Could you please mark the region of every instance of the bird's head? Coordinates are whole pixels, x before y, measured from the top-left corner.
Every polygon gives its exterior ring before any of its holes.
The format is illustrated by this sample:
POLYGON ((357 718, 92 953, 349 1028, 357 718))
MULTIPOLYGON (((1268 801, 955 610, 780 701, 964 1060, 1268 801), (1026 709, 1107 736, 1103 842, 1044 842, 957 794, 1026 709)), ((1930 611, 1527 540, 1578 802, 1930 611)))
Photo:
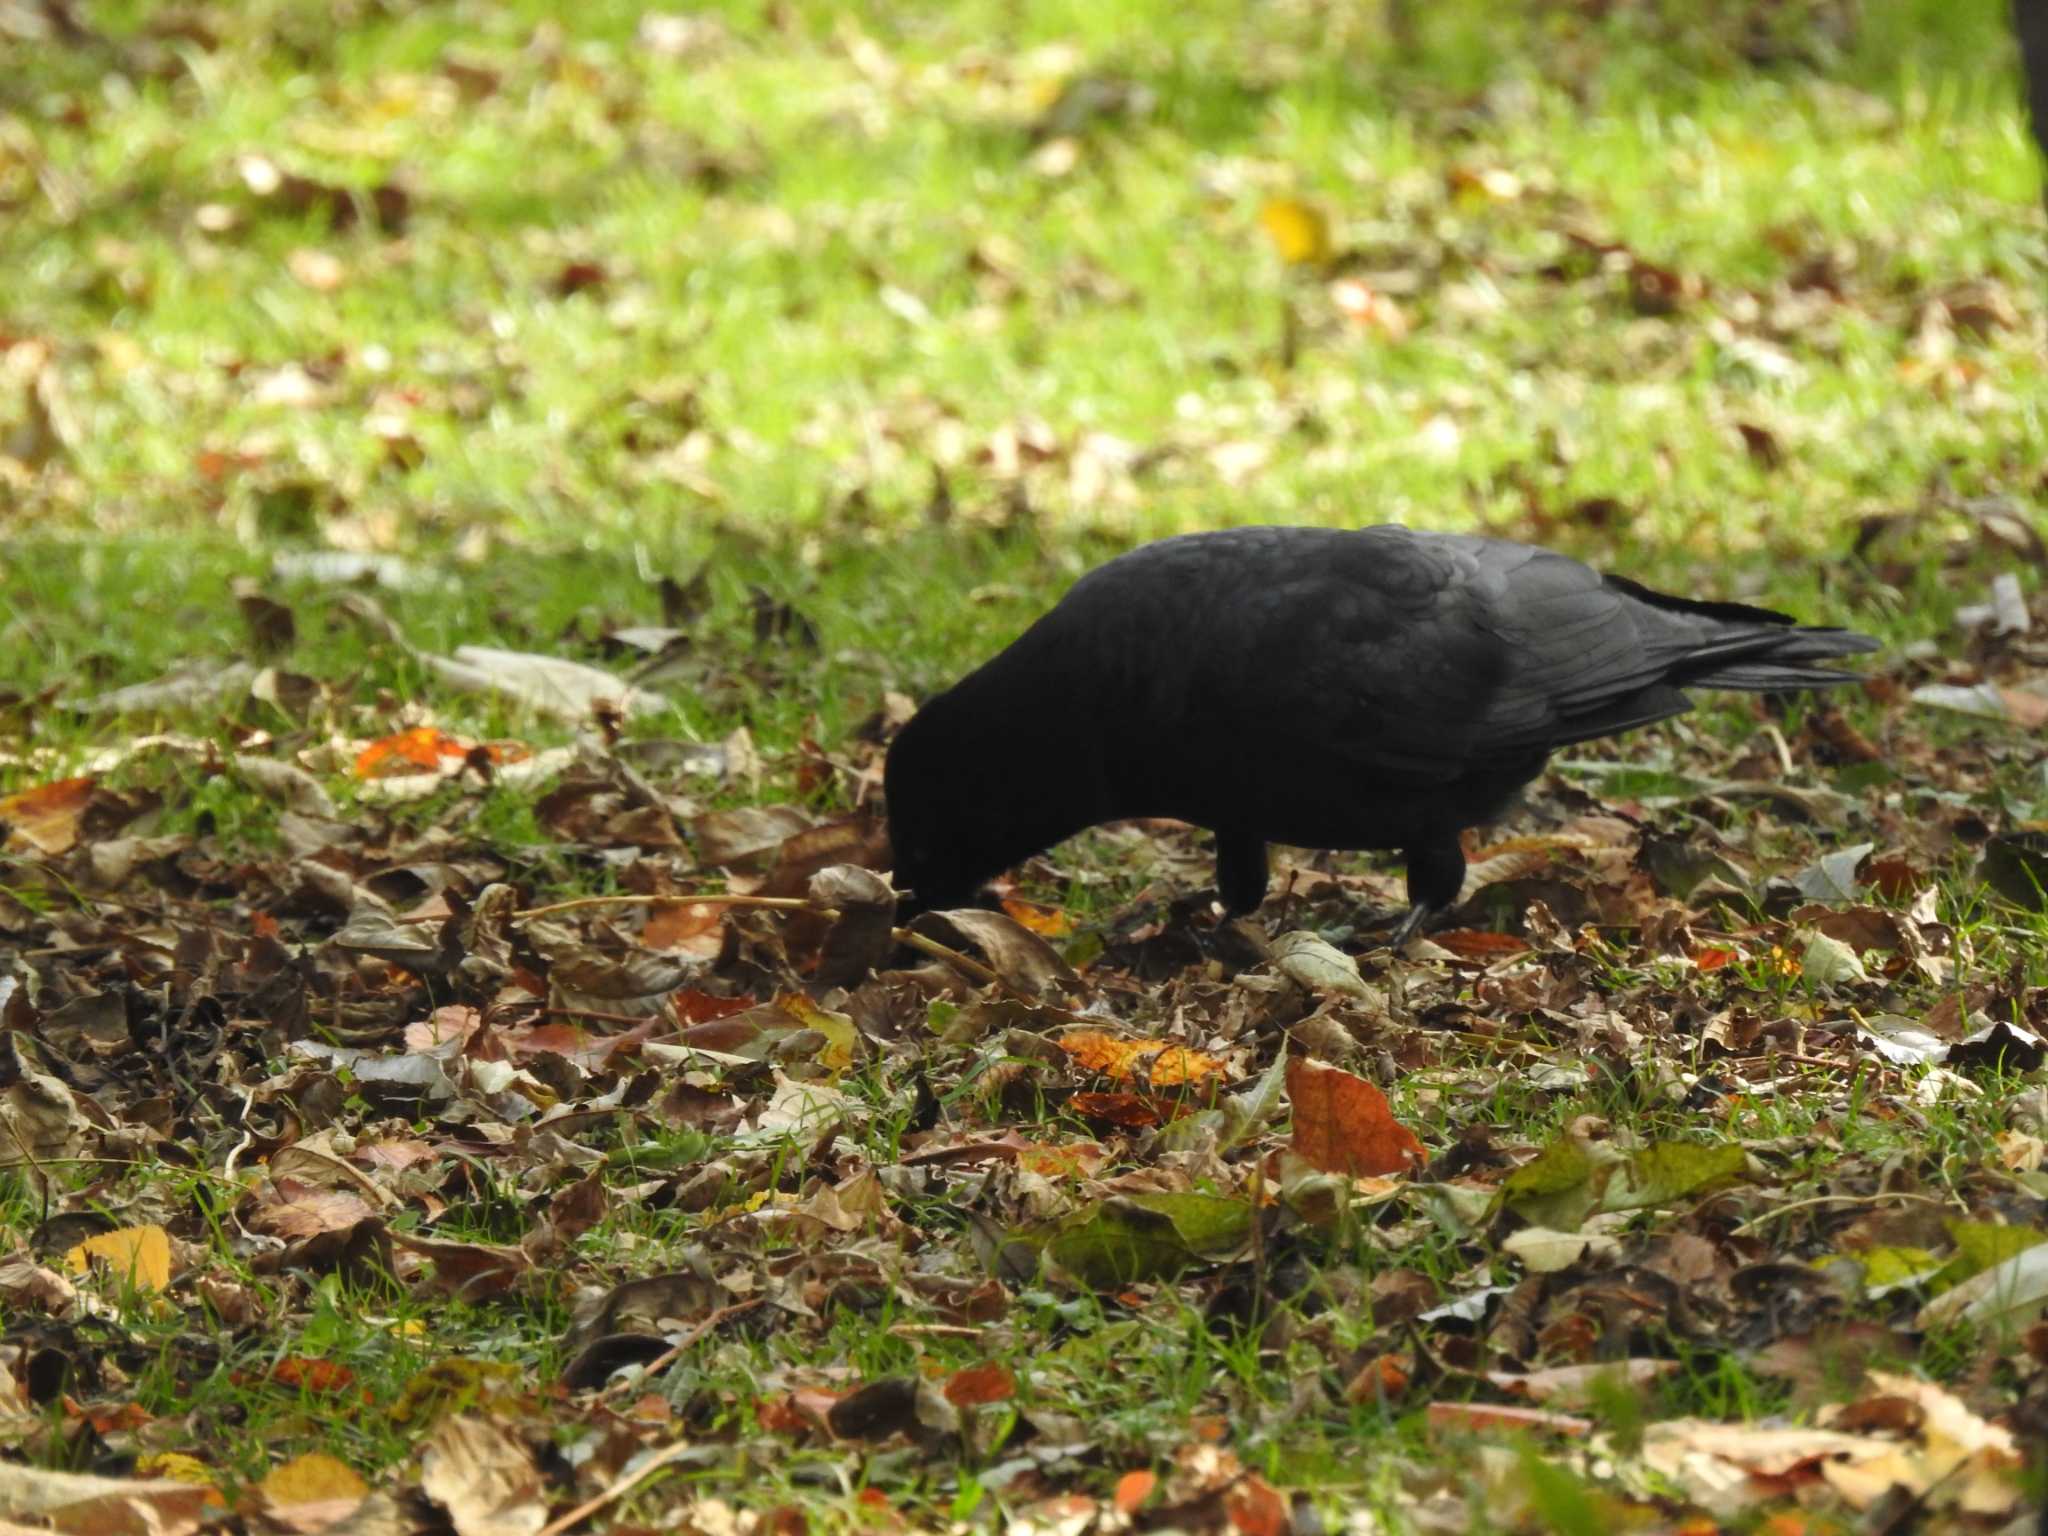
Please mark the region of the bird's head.
POLYGON ((1000 809, 977 797, 974 785, 987 746, 963 727, 958 707, 942 694, 921 709, 892 742, 886 761, 884 783, 895 886, 909 893, 904 905, 906 913, 969 904, 979 883, 1003 867, 989 847, 1003 820, 1000 809))
POLYGON ((887 756, 884 781, 896 886, 911 892, 905 912, 972 904, 983 882, 1110 814, 1098 747, 1089 735, 1087 711, 1075 709, 1072 690, 1052 687, 1043 676, 1013 664, 1010 653, 927 702, 897 736, 887 756))

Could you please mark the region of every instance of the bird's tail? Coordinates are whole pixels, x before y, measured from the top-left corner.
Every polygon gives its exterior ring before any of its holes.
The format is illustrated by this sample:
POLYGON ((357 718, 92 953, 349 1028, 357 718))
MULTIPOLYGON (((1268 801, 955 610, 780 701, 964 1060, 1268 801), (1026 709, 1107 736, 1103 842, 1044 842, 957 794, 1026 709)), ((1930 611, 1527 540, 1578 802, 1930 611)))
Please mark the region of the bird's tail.
POLYGON ((1857 675, 1812 663, 1874 651, 1880 646, 1876 638, 1841 628, 1799 626, 1790 615, 1748 605, 1687 599, 1644 588, 1624 578, 1608 576, 1606 584, 1672 617, 1674 632, 1666 638, 1678 650, 1665 677, 1671 684, 1763 692, 1839 685, 1856 680, 1857 675))
POLYGON ((1696 657, 1672 679, 1680 684, 1759 692, 1834 686, 1858 680, 1858 674, 1811 663, 1873 651, 1879 647, 1876 638, 1840 628, 1802 627, 1760 636, 1734 654, 1696 657))

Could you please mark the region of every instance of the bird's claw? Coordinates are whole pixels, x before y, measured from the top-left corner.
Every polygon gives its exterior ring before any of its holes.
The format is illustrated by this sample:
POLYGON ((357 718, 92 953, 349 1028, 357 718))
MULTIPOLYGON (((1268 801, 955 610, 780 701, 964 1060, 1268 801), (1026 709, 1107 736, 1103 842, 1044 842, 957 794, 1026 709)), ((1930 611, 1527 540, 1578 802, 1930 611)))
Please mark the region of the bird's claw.
POLYGON ((1418 903, 1410 906, 1387 938, 1386 947, 1391 952, 1400 954, 1435 910, 1427 904, 1418 903))

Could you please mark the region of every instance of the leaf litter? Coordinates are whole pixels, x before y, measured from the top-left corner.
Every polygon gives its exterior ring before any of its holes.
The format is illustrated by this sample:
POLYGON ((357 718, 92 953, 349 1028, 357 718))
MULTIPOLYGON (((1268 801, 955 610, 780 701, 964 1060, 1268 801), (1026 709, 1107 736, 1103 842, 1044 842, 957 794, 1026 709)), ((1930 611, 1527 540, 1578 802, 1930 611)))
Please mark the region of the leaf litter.
MULTIPOLYGON (((496 646, 417 656, 441 686, 583 733, 573 748, 444 731, 421 711, 365 723, 280 668, 195 660, 130 688, 68 688, 59 707, 97 723, 218 722, 210 735, 154 731, 42 774, 5 799, 0 1160, 30 1196, 22 1246, 0 1268, 0 1438, 45 1470, 0 1465, 0 1508, 69 1529, 566 1529, 631 1496, 700 1532, 804 1530, 808 1517, 776 1467, 841 1488, 862 1519, 901 1525, 993 1495, 1018 1531, 1317 1529, 1290 1497, 1290 1429, 1345 1443, 1369 1413, 1422 1430, 1440 1454, 1386 1437, 1376 1498, 1417 1525, 1541 1528, 1561 1504, 1592 1523, 2002 1527, 2019 1510, 2018 1445, 2044 1425, 2042 992, 2023 947, 2039 941, 2046 795, 2011 791, 2048 693, 2024 588, 2000 569, 1957 615, 1957 642, 1908 653, 1869 686, 1881 731, 1758 705, 1740 751, 1683 728, 1557 768, 1507 837, 1474 849, 1456 923, 1401 960, 1373 948, 1371 918, 1397 887, 1355 860, 1292 854, 1256 922, 1226 926, 1178 874, 1203 862, 1188 829, 1150 823, 1108 835, 1144 888, 1055 852, 989 910, 893 922, 869 785, 896 707, 874 733, 767 760, 742 731, 722 742, 619 739, 709 686, 682 588, 662 624, 606 637, 631 672, 496 646), (233 1368, 268 1409, 316 1400, 327 1443, 247 1479, 226 1461, 202 1390, 233 1368), (420 1345, 417 1369, 383 1397, 275 1347, 339 1304, 420 1345), (276 841, 250 844, 116 777, 146 755, 243 784, 276 806, 276 841), (1196 1338, 1241 1344, 1286 1385, 1283 1403, 1203 1353, 1193 1390, 1148 1418, 1101 1392, 1196 1338), (529 807, 546 845, 481 829, 487 795, 529 807), (1754 1414, 1705 1387, 1719 1372, 1757 1394, 1754 1414), (1957 1129, 1991 1106, 1998 1141, 1957 1129), (509 1365, 472 1357, 514 1331, 509 1365), (403 1444, 362 1450, 387 1416, 403 1444)), ((1720 427, 1758 474, 1798 473, 1822 428, 1771 409, 1848 319, 1897 331, 1917 387, 1973 401, 1997 387, 1981 344, 2024 323, 1999 284, 1894 281, 1882 253, 1773 230, 1791 276, 1749 291, 1631 247, 1545 169, 1473 160, 1386 193, 1400 236, 1329 197, 1269 191, 1232 215, 1271 244, 1286 288, 1277 365, 1432 343, 1548 284, 1629 322, 1617 354, 1565 359, 1588 374, 1664 370, 1674 333, 1758 389, 1720 427), (1484 222, 1513 214, 1531 245, 1502 256, 1484 222)), ((972 432, 939 402, 893 413, 873 453, 932 478, 932 515, 1030 533, 1039 506, 1128 507, 1151 472, 1249 485, 1322 427, 1310 389, 1269 409, 1205 409, 1150 444, 1025 417, 972 432), (964 464, 1004 489, 995 511, 951 490, 964 464)), ((849 122, 922 92, 983 102, 1046 183, 1091 175, 1153 111, 1150 89, 1069 49, 921 74, 848 25, 849 122)), ((392 169, 348 186, 240 155, 194 225, 400 235, 416 210, 405 167, 350 141, 347 158, 392 169)), ((1873 520, 1843 583, 1897 596, 1909 523, 1962 527, 1953 568, 1977 573, 1986 546, 2040 560, 2028 513, 1932 493, 1926 507, 1873 520)), ((0 466, 62 488, 89 441, 47 342, 8 348, 21 408, 0 466)), ((326 537, 379 545, 378 525, 256 433, 199 455, 199 481, 255 485, 280 516, 335 513, 326 537)), ((689 390, 635 389, 636 472, 717 505, 716 436, 689 390)), ((1502 470, 1533 536, 1622 525, 1632 507, 1567 489, 1571 446, 1502 470)), ((542 31, 516 64, 444 59, 435 85, 466 100, 498 94, 509 72, 588 85, 592 64, 542 31)), ((419 593, 447 583, 379 548, 280 555, 281 576, 419 593)), ((631 263, 547 243, 534 291, 580 306, 630 300, 631 263)), ((309 414, 347 404, 330 364, 313 357, 247 376, 253 404, 309 414)), ((734 46, 714 19, 648 15, 639 42, 660 59, 697 60, 734 46)), ((371 250, 289 246, 285 269, 318 293, 368 282, 371 250)), ((991 304, 1047 298, 993 234, 962 262, 991 304)), ((796 605, 754 589, 756 650, 817 648, 818 628, 796 605)), ((424 455, 407 400, 378 398, 368 434, 399 470, 424 455)), ((940 323, 931 289, 876 277, 875 303, 910 332, 940 323)), ((1413 422, 1416 451, 1455 460, 1468 435, 1452 408, 1413 422)), ((1129 303, 1115 274, 1075 267, 1059 303, 1129 303)), ((290 645, 290 611, 242 604, 259 655, 290 645)), ((686 179, 710 188, 756 170, 690 149, 686 179)), ((148 276, 111 249, 96 279, 129 296, 148 276)), ((367 591, 338 611, 404 646, 367 591)))
MULTIPOLYGON (((1972 962, 1978 937, 1943 913, 1934 874, 1955 843, 1866 792, 1803 816, 1841 758, 1821 727, 1775 738, 1785 794, 1742 800, 1743 752, 1693 736, 1681 756, 1552 773, 1506 836, 1477 848, 1456 924, 1397 959, 1363 926, 1381 883, 1331 855, 1302 854, 1252 923, 1150 890, 1084 918, 1040 897, 895 921, 883 839, 869 811, 823 815, 788 798, 809 759, 760 763, 748 744, 662 753, 592 735, 524 787, 556 848, 610 870, 619 894, 553 900, 464 810, 532 753, 416 725, 378 739, 220 762, 281 806, 282 849, 233 852, 216 833, 153 839, 147 805, 113 804, 91 776, 52 780, 1 801, 13 864, 0 1157, 43 1204, 50 1242, 11 1261, 9 1343, 63 1359, 60 1390, 17 1372, 16 1446, 29 1452, 72 1417, 129 1414, 105 1446, 181 1446, 215 1502, 100 1479, 82 1493, 226 1512, 363 1510, 383 1486, 414 1487, 453 1522, 537 1526, 683 1448, 698 1474, 801 1451, 914 1460, 943 1481, 971 1454, 1027 1509, 1113 1510, 1134 1467, 1164 1455, 1196 1500, 1264 1499, 1263 1484, 1204 1441, 1192 1420, 1133 1437, 1075 1409, 1087 1370, 1048 1350, 1033 1311, 1089 1299, 1095 1327, 1239 1328, 1281 1357, 1322 1359, 1293 1388, 1301 1413, 1423 1409, 1433 1436, 1533 1435, 1616 1507, 1726 1518, 1796 1499, 1868 1511, 1913 1498, 1967 1523, 2018 1508, 2016 1441, 1996 1421, 2037 1411, 2038 1374, 1945 1389, 1908 1373, 1921 1342, 1961 1323, 2041 1331, 2041 1159, 1981 1163, 1939 1180, 1854 1135, 1859 1116, 1920 1125, 2043 1061, 2048 992, 1972 962), (274 1331, 334 1283, 358 1295, 569 1311, 558 1376, 515 1375, 483 1404, 424 1415, 395 1486, 303 1458, 248 1486, 208 1463, 197 1423, 135 1409, 103 1324, 138 1306, 169 1322, 164 1369, 205 1375, 223 1307, 274 1331), (1726 1356, 1768 1380, 1789 1351, 1861 1318, 1881 1323, 1887 1359, 1813 1426, 1655 1414, 1699 1359, 1726 1356), (143 1180, 122 1222, 59 1238, 139 1161, 189 1171, 218 1221, 143 1180), (438 816, 403 825, 366 789, 423 773, 454 792, 438 816), (907 1374, 862 1375, 824 1342, 840 1326, 883 1329, 907 1374), (1487 1107, 1507 1073, 1562 1110, 1596 1097, 1625 1114, 1504 1119, 1487 1107), (1675 876, 1654 851, 1671 815, 1720 874, 1675 876), (705 811, 697 795, 738 760, 755 800, 705 811), (1796 1090, 1808 1129, 1774 1136, 1760 1107, 1796 1090), (602 1453, 570 1466, 536 1454, 562 1436, 602 1453)), ((856 736, 824 756, 861 784, 887 737, 856 736)), ((1467 1498, 1509 1497, 1518 1475, 1487 1460, 1467 1498)), ((181 688, 154 710, 218 708, 223 690, 181 688)), ((1140 834, 1166 850, 1194 834, 1157 822, 1140 834)), ((1869 686, 1907 710, 1918 701, 1889 674, 1869 686)))

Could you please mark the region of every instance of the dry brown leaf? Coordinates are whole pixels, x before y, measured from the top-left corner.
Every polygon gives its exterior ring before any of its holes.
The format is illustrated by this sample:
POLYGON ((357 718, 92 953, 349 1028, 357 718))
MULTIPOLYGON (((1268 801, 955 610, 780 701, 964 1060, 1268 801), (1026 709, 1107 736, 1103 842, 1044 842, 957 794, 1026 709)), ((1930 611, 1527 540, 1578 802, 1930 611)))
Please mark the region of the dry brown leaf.
POLYGON ((1286 1085, 1293 1108, 1292 1146, 1299 1157, 1322 1171, 1353 1176, 1403 1173, 1423 1162, 1426 1154, 1419 1140, 1395 1119, 1386 1097, 1375 1085, 1350 1073, 1297 1058, 1289 1062, 1286 1085))
POLYGON ((96 780, 88 775, 49 782, 0 798, 0 822, 6 825, 9 844, 18 842, 46 855, 55 856, 67 852, 77 843, 81 821, 92 795, 96 780))
POLYGON ((444 1511, 458 1536, 535 1536, 548 1522, 548 1506, 543 1480, 523 1439, 508 1424, 468 1411, 444 1418, 428 1436, 420 1460, 420 1490, 444 1511))
POLYGON ((214 1488, 170 1479, 125 1479, 26 1467, 0 1461, 0 1509, 7 1517, 48 1522, 43 1528, 76 1536, 185 1536, 200 1529, 208 1505, 219 1503, 214 1488))
POLYGON ((353 1514, 370 1492, 368 1484, 348 1464, 324 1452, 307 1452, 273 1468, 259 1484, 266 1520, 309 1536, 353 1514))
POLYGON ((1073 968, 1045 940, 1004 915, 975 908, 926 911, 912 923, 913 930, 956 948, 978 952, 1005 983, 1028 996, 1042 997, 1074 987, 1080 982, 1073 968))
POLYGON ((350 1190, 323 1189, 294 1178, 273 1178, 261 1191, 255 1205, 243 1219, 251 1229, 289 1240, 301 1239, 323 1233, 343 1231, 378 1214, 376 1208, 361 1195, 350 1190))

